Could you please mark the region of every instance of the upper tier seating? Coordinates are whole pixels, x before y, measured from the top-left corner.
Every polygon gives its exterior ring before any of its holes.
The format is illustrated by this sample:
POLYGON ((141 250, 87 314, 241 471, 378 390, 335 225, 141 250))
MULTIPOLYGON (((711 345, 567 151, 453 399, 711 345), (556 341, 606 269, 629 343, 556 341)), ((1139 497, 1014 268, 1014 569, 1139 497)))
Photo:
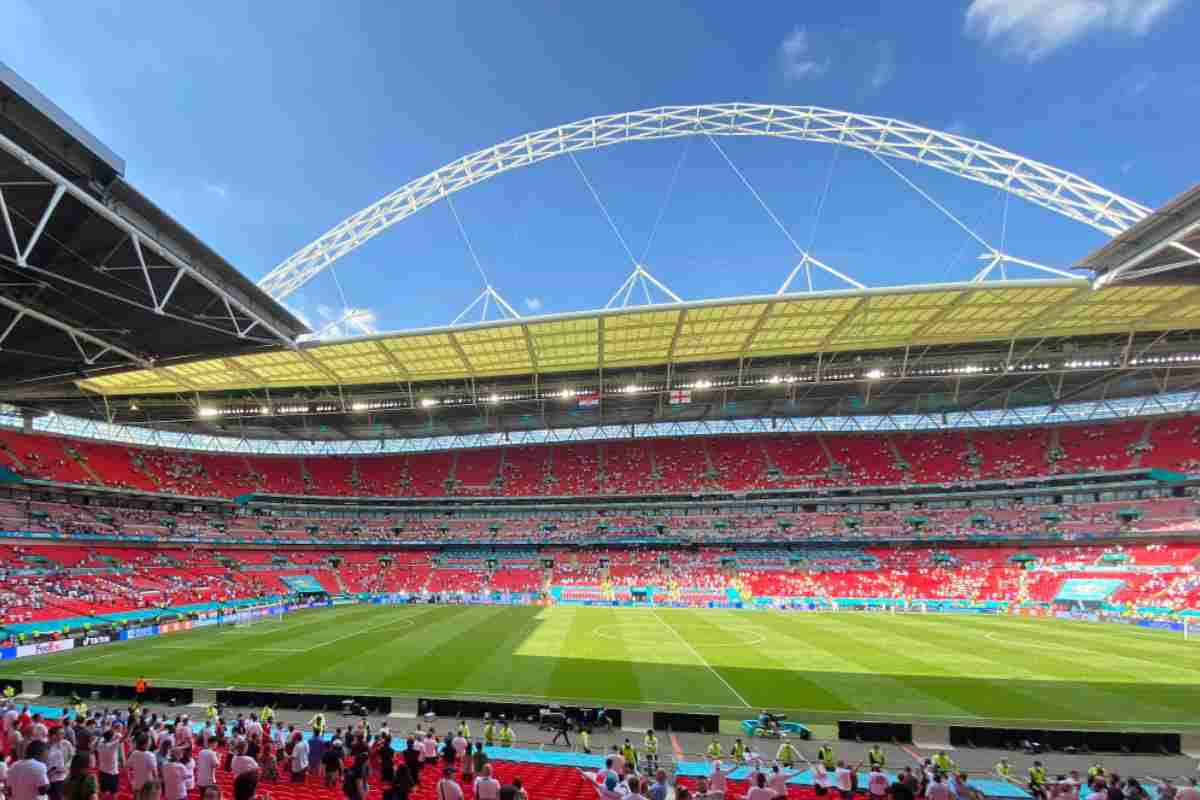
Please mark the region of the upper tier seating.
POLYGON ((480 495, 491 496, 677 494, 779 488, 821 489, 840 486, 938 484, 1149 468, 1200 472, 1200 424, 1197 417, 1087 425, 939 433, 845 434, 777 434, 596 442, 373 456, 274 457, 164 451, 0 430, 0 463, 23 475, 41 479, 197 496, 233 497, 254 491, 299 495, 428 497, 480 495))

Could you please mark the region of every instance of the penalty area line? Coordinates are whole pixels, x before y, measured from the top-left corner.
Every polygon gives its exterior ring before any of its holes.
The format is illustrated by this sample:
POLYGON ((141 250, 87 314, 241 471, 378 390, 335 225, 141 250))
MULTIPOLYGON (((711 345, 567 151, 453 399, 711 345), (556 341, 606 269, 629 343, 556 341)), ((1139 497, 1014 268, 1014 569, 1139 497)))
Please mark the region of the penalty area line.
POLYGON ((675 638, 685 646, 733 695, 745 708, 752 708, 737 691, 696 649, 691 643, 687 640, 672 626, 660 617, 656 609, 652 608, 652 614, 659 623, 671 631, 675 638))

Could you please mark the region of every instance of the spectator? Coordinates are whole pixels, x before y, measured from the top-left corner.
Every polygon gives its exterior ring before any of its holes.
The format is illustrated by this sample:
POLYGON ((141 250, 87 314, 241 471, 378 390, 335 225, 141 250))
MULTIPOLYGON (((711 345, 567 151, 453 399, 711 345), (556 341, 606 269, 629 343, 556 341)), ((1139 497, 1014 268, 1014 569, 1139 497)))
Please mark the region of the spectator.
POLYGON ((767 787, 766 775, 760 771, 756 771, 754 777, 754 781, 752 786, 743 797, 746 800, 775 800, 775 792, 767 787))
POLYGON ((78 752, 73 757, 70 764, 69 774, 65 782, 63 793, 65 800, 98 800, 99 792, 97 781, 91 772, 91 760, 87 752, 78 752))
POLYGON ((483 771, 475 778, 473 789, 476 800, 499 800, 501 793, 501 785, 493 776, 492 766, 489 764, 483 767, 483 771))
POLYGON ((31 741, 25 748, 24 757, 9 768, 7 778, 10 800, 35 800, 48 794, 50 788, 45 761, 45 744, 38 741, 31 741))
POLYGON ((133 790, 135 800, 157 800, 160 795, 161 786, 157 760, 154 754, 150 750, 151 743, 149 734, 142 733, 137 740, 137 749, 128 759, 131 786, 133 790))
MULTIPOLYGON (((179 749, 172 749, 169 754, 167 763, 163 765, 161 772, 164 790, 164 800, 187 800, 188 795, 187 784, 187 771, 185 766, 181 763, 179 749)), ((235 772, 235 777, 239 773, 235 772)))
POLYGON ((291 757, 291 774, 293 783, 303 783, 309 766, 309 745, 300 732, 295 732, 291 757))
POLYGON ((454 778, 455 772, 453 766, 448 766, 443 769, 442 777, 437 783, 435 787, 435 795, 438 800, 464 800, 464 796, 461 788, 454 778))
POLYGON ((368 763, 369 757, 366 752, 359 752, 355 757, 351 768, 344 773, 342 781, 343 792, 347 800, 365 800, 369 789, 368 784, 368 763))

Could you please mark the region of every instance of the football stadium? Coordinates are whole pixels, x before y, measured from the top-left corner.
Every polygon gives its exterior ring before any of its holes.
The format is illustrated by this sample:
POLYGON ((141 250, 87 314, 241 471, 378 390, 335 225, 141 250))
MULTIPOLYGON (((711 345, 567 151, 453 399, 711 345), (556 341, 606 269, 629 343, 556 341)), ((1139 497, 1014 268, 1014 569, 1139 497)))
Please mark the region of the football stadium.
POLYGON ((126 162, 25 78, 0 64, 0 624, 1 748, 16 800, 243 798, 472 800, 765 797, 978 798, 1187 798, 1200 738, 1200 187, 1175 186, 1176 198, 1154 209, 1029 154, 906 120, 809 105, 729 103, 648 107, 528 130, 442 165, 401 163, 415 178, 349 216, 254 281, 126 180, 126 162), (585 168, 592 151, 635 149, 656 140, 704 150, 796 249, 778 292, 685 300, 631 250, 585 168), (985 252, 970 280, 866 285, 795 239, 738 161, 731 142, 758 139, 780 147, 802 142, 862 156, 985 252), (566 165, 629 255, 632 269, 604 307, 545 314, 529 299, 520 313, 485 276, 455 202, 546 161, 566 165), (378 333, 352 308, 331 330, 309 323, 293 302, 336 262, 433 206, 451 213, 486 286, 452 323, 378 333), (919 182, 927 174, 984 188, 1009 203, 1086 228, 1103 241, 1064 269, 1016 254, 974 230, 919 182))

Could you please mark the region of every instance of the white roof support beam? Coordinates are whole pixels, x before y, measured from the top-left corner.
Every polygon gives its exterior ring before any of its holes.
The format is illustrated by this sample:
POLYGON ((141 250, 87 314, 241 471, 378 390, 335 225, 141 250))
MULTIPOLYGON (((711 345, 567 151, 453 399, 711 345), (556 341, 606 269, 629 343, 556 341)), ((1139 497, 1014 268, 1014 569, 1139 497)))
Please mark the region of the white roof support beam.
MULTIPOLYGON (((100 355, 90 357, 82 351, 80 342, 85 342, 100 348, 101 353, 112 352, 133 363, 147 369, 153 368, 154 362, 103 338, 94 335, 81 328, 69 324, 3 296, 0 296, 0 305, 17 313, 19 317, 28 317, 63 332, 69 336, 89 364, 93 363, 100 355)), ((9 335, 15 325, 15 320, 5 332, 5 338, 9 335)))
MULTIPOLYGON (((56 187, 55 194, 57 198, 47 210, 52 212, 62 198, 68 194, 91 212, 104 219, 131 237, 143 235, 139 229, 79 187, 67 180, 50 167, 9 138, 0 133, 0 149, 14 156, 27 167, 40 175, 56 187)), ((155 251, 171 265, 181 270, 216 296, 224 298, 245 315, 269 332, 275 339, 289 347, 296 348, 296 342, 270 322, 254 312, 238 299, 231 296, 219 285, 166 248, 149 238, 144 238, 142 243, 155 251)), ((32 251, 28 245, 25 252, 32 251)))

